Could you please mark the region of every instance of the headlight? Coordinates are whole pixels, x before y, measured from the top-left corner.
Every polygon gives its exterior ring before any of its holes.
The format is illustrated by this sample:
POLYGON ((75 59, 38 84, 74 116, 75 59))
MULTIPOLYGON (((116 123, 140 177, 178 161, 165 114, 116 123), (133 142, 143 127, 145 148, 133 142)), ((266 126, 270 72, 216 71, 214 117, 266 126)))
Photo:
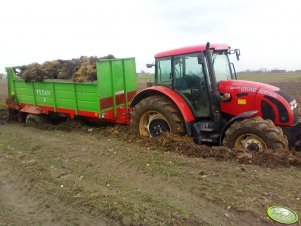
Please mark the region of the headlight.
POLYGON ((297 108, 298 105, 297 104, 295 100, 294 102, 291 106, 291 110, 295 110, 293 109, 297 108))

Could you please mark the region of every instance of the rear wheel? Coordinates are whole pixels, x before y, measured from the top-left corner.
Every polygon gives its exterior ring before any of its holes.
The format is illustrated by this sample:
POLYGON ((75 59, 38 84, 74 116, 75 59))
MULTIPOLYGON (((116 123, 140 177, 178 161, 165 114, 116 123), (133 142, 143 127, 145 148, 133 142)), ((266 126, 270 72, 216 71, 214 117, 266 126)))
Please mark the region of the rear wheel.
POLYGON ((177 108, 172 101, 163 96, 151 96, 144 99, 137 104, 134 108, 134 110, 131 116, 131 128, 134 132, 143 136, 150 136, 152 137, 159 136, 166 132, 170 132, 174 134, 180 135, 184 135, 186 133, 184 121, 182 116, 180 112, 177 108))
POLYGON ((274 150, 281 149, 288 149, 288 143, 287 139, 283 134, 281 127, 276 127, 271 120, 265 120, 259 117, 254 117, 256 118, 252 118, 234 122, 227 130, 223 141, 223 145, 232 148, 243 148, 247 149, 251 151, 261 151, 265 149, 270 149, 274 150))

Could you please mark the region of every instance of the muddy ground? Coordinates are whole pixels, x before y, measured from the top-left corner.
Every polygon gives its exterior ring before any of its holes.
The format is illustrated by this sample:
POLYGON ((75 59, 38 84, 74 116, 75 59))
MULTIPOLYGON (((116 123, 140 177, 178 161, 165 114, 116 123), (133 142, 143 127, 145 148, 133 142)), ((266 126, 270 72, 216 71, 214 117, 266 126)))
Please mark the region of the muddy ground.
POLYGON ((59 125, 26 126, 13 121, 6 123, 5 119, 7 114, 3 101, 6 94, 5 83, 0 79, 0 142, 0 225, 201 225, 279 225, 266 218, 266 210, 269 206, 278 205, 288 206, 301 215, 301 168, 298 152, 294 155, 285 151, 275 155, 268 152, 258 155, 251 156, 246 153, 225 148, 212 148, 194 145, 190 138, 169 136, 158 139, 142 139, 131 134, 126 126, 105 126, 98 128, 85 126, 79 121, 66 122, 59 125), (283 157, 290 154, 290 158, 283 157))

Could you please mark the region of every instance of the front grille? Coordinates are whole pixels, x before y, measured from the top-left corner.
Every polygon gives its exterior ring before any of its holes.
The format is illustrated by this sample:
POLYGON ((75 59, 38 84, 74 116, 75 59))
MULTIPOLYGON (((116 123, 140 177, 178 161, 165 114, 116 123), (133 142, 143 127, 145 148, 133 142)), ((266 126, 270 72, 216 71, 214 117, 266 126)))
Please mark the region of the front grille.
POLYGON ((277 107, 279 115, 279 121, 282 123, 287 123, 289 121, 289 117, 288 112, 285 107, 281 102, 276 99, 272 97, 268 96, 265 95, 264 97, 270 101, 277 107))
POLYGON ((272 119, 270 120, 275 121, 275 114, 272 107, 271 106, 271 105, 264 100, 262 101, 261 102, 262 115, 263 119, 272 119))
MULTIPOLYGON (((280 91, 276 91, 276 93, 283 97, 288 103, 290 103, 295 100, 291 95, 286 92, 282 90, 278 90, 280 91)), ((297 107, 293 109, 294 119, 294 124, 298 123, 299 117, 299 111, 297 107)))
POLYGON ((298 123, 299 119, 299 111, 297 107, 293 110, 294 118, 294 124, 298 123))

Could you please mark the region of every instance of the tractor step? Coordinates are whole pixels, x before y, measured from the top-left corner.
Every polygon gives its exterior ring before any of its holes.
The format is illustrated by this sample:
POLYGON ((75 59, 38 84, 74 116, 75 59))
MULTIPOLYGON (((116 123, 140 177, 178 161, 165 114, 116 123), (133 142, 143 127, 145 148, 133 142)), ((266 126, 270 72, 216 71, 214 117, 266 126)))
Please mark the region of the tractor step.
POLYGON ((196 144, 218 144, 219 142, 220 134, 212 134, 208 136, 205 136, 205 135, 198 137, 193 137, 193 139, 196 144))
POLYGON ((218 144, 219 140, 220 134, 213 133, 215 129, 214 128, 214 123, 211 121, 205 121, 201 122, 198 122, 194 124, 193 123, 192 131, 193 139, 195 143, 200 144, 218 144))
POLYGON ((210 132, 214 131, 214 128, 210 128, 206 127, 208 128, 202 128, 199 130, 206 133, 207 131, 207 133, 210 132))
POLYGON ((214 142, 213 139, 209 138, 200 138, 200 141, 203 143, 213 143, 214 142))

